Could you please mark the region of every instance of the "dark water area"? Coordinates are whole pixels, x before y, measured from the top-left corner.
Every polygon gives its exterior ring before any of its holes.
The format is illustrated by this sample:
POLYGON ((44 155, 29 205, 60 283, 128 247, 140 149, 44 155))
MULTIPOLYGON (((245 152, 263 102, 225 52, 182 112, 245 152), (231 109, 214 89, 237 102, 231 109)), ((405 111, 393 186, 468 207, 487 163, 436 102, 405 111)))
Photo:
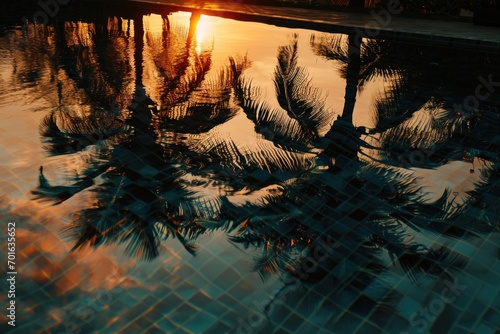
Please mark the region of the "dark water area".
MULTIPOLYGON (((500 58, 498 52, 447 47, 281 27, 180 11, 166 7, 86 7, 72 2, 45 24, 21 23, 26 10, 11 6, 3 12, 0 27, 0 214, 2 225, 1 253, 9 258, 8 223, 15 222, 15 327, 9 325, 8 312, 1 313, 2 332, 17 333, 499 333, 500 324, 500 255, 499 242, 500 58)), ((11 263, 1 261, 2 284, 1 305, 10 304, 8 277, 11 263)))

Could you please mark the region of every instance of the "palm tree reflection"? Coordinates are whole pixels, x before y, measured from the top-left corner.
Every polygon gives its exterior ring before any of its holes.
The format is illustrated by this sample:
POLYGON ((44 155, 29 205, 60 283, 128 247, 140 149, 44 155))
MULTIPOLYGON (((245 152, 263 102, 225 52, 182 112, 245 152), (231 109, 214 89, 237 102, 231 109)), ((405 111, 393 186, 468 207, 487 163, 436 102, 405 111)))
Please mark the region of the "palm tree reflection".
MULTIPOLYGON (((414 282, 423 273, 445 280, 452 279, 450 269, 461 265, 462 261, 444 245, 434 248, 412 238, 420 238, 421 229, 456 238, 492 232, 497 228, 498 210, 479 193, 498 178, 498 158, 491 151, 493 145, 485 145, 478 132, 489 133, 500 125, 493 108, 481 105, 480 117, 454 119, 452 113, 442 107, 463 101, 463 95, 455 93, 444 102, 438 101, 429 94, 425 100, 416 103, 411 100, 411 93, 407 88, 412 79, 403 68, 383 66, 383 53, 378 54, 381 58, 364 67, 359 49, 343 55, 335 43, 326 46, 321 43, 313 45, 320 55, 343 62, 347 86, 343 113, 333 124, 326 136, 328 145, 319 156, 325 156, 329 162, 328 174, 312 171, 288 184, 281 196, 268 200, 269 207, 247 207, 240 226, 231 239, 248 247, 259 249, 262 255, 255 259, 255 268, 263 277, 279 273, 285 277, 283 289, 273 297, 265 309, 270 317, 279 319, 290 311, 277 305, 293 300, 297 313, 307 318, 318 310, 312 305, 324 305, 327 300, 347 300, 343 308, 332 304, 333 310, 324 310, 326 321, 332 321, 330 316, 336 310, 340 312, 334 321, 339 320, 346 310, 365 315, 374 310, 371 319, 381 325, 380 316, 396 305, 391 289, 380 277, 386 276, 391 264, 397 263, 414 282), (435 166, 441 166, 450 160, 461 160, 454 152, 472 152, 489 162, 475 190, 459 200, 446 191, 434 202, 428 202, 412 171, 399 167, 399 162, 380 158, 395 149, 389 140, 399 144, 409 142, 407 148, 424 147, 433 141, 437 143, 434 154, 440 154, 439 160, 434 160, 435 166), (368 132, 352 125, 352 118, 357 88, 376 73, 376 69, 389 78, 394 76, 393 90, 377 103, 377 125, 367 133, 378 134, 382 146, 373 147, 360 137, 368 132), (435 111, 428 126, 401 131, 412 117, 420 117, 421 109, 435 111), (377 149, 375 155, 359 159, 362 146, 377 149), (317 296, 310 308, 300 310, 306 296, 317 296), (478 216, 478 202, 483 206, 478 216), (403 107, 401 102, 411 102, 403 107)), ((356 43, 349 39, 350 48, 356 43)))
MULTIPOLYGON (((266 307, 268 315, 278 319, 290 310, 283 308, 277 311, 275 303, 286 300, 286 304, 290 304, 290 297, 297 306, 309 295, 318 296, 313 305, 324 305, 326 300, 348 299, 347 309, 362 314, 374 310, 374 321, 396 304, 389 285, 385 286, 377 277, 384 276, 391 264, 398 263, 412 280, 417 280, 422 272, 448 281, 452 278, 450 268, 455 268, 463 262, 445 245, 434 248, 413 240, 424 229, 454 238, 492 232, 497 228, 494 223, 499 217, 498 212, 476 189, 460 200, 455 197, 450 200, 450 192, 446 191, 434 202, 428 201, 412 172, 399 167, 394 161, 381 161, 379 157, 394 149, 394 145, 388 143, 389 137, 398 143, 437 142, 442 157, 434 162, 440 166, 450 160, 458 160, 455 151, 472 151, 493 163, 487 167, 477 187, 484 187, 498 177, 498 160, 491 151, 492 146, 473 139, 481 137, 477 131, 489 133, 500 125, 493 109, 483 105, 480 118, 453 119, 449 110, 443 109, 442 102, 435 101, 430 94, 424 101, 402 108, 401 101, 411 102, 409 89, 401 89, 410 80, 403 68, 388 68, 378 64, 363 67, 359 52, 353 51, 344 68, 347 84, 344 111, 326 135, 328 145, 322 154, 332 161, 327 173, 311 171, 288 183, 281 195, 266 199, 268 205, 246 206, 240 225, 230 239, 246 247, 260 250, 261 255, 256 258, 254 267, 264 278, 271 274, 280 274, 287 278, 282 289, 266 307), (377 104, 377 125, 367 133, 379 134, 383 146, 378 147, 376 156, 368 157, 368 164, 359 159, 360 147, 376 148, 360 138, 368 132, 353 125, 352 118, 357 87, 376 73, 375 68, 388 78, 395 76, 394 90, 377 104), (404 133, 400 130, 420 109, 436 111, 429 127, 404 133), (484 206, 478 219, 469 219, 477 216, 477 202, 484 206), (396 113, 388 108, 396 105, 396 113), (408 95, 395 99, 402 92, 408 95), (359 290, 367 292, 360 296, 359 290)), ((456 93, 446 104, 460 103, 464 96, 456 93)), ((311 316, 316 309, 312 307, 299 313, 306 317, 311 316)))
MULTIPOLYGON (((243 213, 242 223, 235 236, 231 237, 233 241, 262 249, 262 256, 256 261, 256 267, 263 276, 281 271, 290 271, 291 254, 300 257, 303 251, 312 249, 326 237, 335 240, 342 239, 347 231, 344 226, 348 223, 353 245, 346 245, 346 251, 357 249, 363 245, 371 245, 368 249, 379 248, 385 250, 411 274, 414 270, 419 271, 428 262, 445 255, 446 249, 435 251, 407 241, 404 227, 417 211, 428 216, 420 219, 435 219, 436 211, 444 210, 442 199, 432 204, 423 203, 419 187, 414 185, 409 172, 377 163, 363 164, 358 158, 361 145, 366 143, 360 139, 361 133, 352 124, 353 105, 346 102, 345 110, 328 132, 329 144, 320 156, 325 155, 335 163, 328 168, 328 173, 313 169, 286 182, 282 195, 266 198, 267 205, 248 205, 242 210, 234 210, 236 220, 243 213), (437 210, 430 210, 433 206, 437 210)), ((253 115, 263 114, 262 109, 253 110, 248 106, 263 106, 257 101, 251 101, 253 88, 242 85, 246 92, 240 95, 248 97, 243 106, 246 112, 258 125, 259 119, 253 115)), ((293 59, 296 55, 296 41, 291 41, 291 47, 281 47, 278 58, 279 64, 275 76, 281 75, 283 59, 293 59)), ((280 99, 283 108, 290 107, 288 111, 291 116, 299 114, 304 104, 294 103, 294 96, 280 99)), ((294 59, 288 69, 289 73, 301 73, 294 59)), ((293 91, 293 81, 289 82, 291 87, 281 90, 277 79, 278 102, 282 91, 293 91)), ((312 93, 308 98, 320 95, 306 86, 305 93, 312 93)), ((444 269, 434 268, 437 273, 445 273, 444 269)), ((265 113, 279 112, 266 110, 265 113)))
MULTIPOLYGON (((164 131, 188 129, 195 134, 207 132, 218 124, 225 122, 233 116, 233 111, 228 105, 230 88, 245 67, 239 65, 239 73, 225 69, 215 81, 204 84, 204 78, 210 67, 210 50, 205 50, 199 56, 193 49, 191 43, 195 29, 190 28, 186 36, 169 29, 168 23, 163 25, 163 54, 151 56, 160 62, 156 63, 163 75, 158 105, 146 95, 143 84, 144 29, 141 16, 134 21, 135 93, 128 112, 117 113, 100 107, 79 112, 60 107, 45 118, 41 127, 41 135, 49 145, 48 150, 55 155, 71 153, 84 164, 81 180, 69 186, 51 186, 40 169, 40 186, 32 193, 42 198, 52 198, 58 203, 86 190, 94 193, 94 204, 75 215, 74 220, 64 232, 77 242, 73 249, 87 245, 96 246, 115 242, 127 244, 127 253, 149 259, 157 257, 160 240, 172 237, 178 238, 189 252, 194 253, 194 247, 188 239, 196 236, 203 228, 195 222, 200 215, 207 216, 199 205, 200 201, 188 190, 189 182, 182 179, 188 172, 190 154, 185 151, 187 144, 182 145, 185 155, 176 154, 165 141, 158 140, 164 131), (185 40, 183 47, 171 41, 185 40), (195 127, 190 126, 192 120, 197 120, 195 127), (200 113, 204 113, 203 124, 200 118, 200 113)), ((81 63, 85 61, 78 52, 75 56, 81 63)), ((90 89, 89 94, 93 99, 94 91, 90 89)), ((98 85, 108 85, 105 80, 98 85)))

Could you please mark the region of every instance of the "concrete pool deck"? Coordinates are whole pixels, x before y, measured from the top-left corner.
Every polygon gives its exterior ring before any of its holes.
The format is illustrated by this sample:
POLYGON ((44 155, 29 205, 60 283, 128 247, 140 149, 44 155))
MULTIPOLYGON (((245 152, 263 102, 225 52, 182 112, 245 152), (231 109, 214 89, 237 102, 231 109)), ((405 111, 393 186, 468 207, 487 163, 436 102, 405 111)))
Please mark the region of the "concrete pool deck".
POLYGON ((472 22, 452 20, 400 17, 396 10, 375 10, 371 13, 349 12, 339 12, 325 10, 241 4, 237 2, 210 0, 212 1, 190 0, 186 1, 176 0, 129 0, 130 2, 154 5, 165 5, 187 10, 201 9, 204 14, 219 16, 241 20, 262 22, 286 27, 311 29, 329 32, 347 33, 358 32, 367 37, 374 37, 393 40, 406 40, 419 43, 459 46, 470 48, 485 48, 491 51, 500 51, 500 28, 496 27, 476 26, 472 22))

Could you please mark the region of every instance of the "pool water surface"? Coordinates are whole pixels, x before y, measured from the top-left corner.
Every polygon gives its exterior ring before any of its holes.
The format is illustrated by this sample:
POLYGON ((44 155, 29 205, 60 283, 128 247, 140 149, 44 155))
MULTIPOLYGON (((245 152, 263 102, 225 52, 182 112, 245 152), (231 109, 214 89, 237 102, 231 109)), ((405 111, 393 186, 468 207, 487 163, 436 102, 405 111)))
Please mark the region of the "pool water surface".
MULTIPOLYGON (((161 12, 130 11, 129 16, 102 12, 61 15, 49 24, 2 25, 0 32, 0 217, 6 234, 9 221, 16 224, 16 327, 2 311, 2 332, 20 333, 496 333, 500 327, 500 191, 500 55, 494 51, 465 49, 273 26, 193 13, 165 10, 161 12)), ((8 283, 4 277, 0 304, 8 305, 8 283)), ((7 260, 7 237, 1 239, 1 250, 7 260)), ((0 265, 3 273, 9 272, 6 259, 0 265)))

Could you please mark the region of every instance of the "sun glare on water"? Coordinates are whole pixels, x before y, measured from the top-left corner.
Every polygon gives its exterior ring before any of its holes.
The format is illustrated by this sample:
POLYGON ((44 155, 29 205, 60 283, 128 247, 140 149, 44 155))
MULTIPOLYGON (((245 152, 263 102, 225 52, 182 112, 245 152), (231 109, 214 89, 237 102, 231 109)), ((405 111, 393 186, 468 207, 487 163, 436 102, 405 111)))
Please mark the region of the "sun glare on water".
POLYGON ((210 37, 210 31, 211 27, 209 23, 209 21, 205 15, 201 15, 196 28, 196 51, 199 55, 200 54, 202 49, 202 44, 203 44, 209 41, 210 37))

